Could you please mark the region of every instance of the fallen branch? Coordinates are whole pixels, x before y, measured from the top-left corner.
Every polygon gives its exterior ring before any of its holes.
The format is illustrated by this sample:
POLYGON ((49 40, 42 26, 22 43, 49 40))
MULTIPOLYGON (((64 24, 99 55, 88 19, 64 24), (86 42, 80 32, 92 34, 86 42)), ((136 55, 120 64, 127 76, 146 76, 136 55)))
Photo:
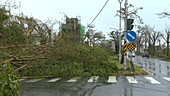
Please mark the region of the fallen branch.
POLYGON ((41 48, 50 47, 55 47, 52 45, 34 45, 24 44, 22 45, 14 45, 8 46, 0 47, 0 49, 5 49, 17 47, 43 47, 41 48))
POLYGON ((10 57, 11 58, 16 56, 6 53, 0 51, 0 54, 10 57))
POLYGON ((17 71, 25 67, 26 65, 26 64, 17 69, 14 71, 17 71))
POLYGON ((11 61, 11 62, 20 61, 33 61, 41 59, 48 59, 46 57, 42 57, 40 58, 31 58, 27 59, 23 58, 25 59, 20 58, 22 59, 13 58, 11 61))

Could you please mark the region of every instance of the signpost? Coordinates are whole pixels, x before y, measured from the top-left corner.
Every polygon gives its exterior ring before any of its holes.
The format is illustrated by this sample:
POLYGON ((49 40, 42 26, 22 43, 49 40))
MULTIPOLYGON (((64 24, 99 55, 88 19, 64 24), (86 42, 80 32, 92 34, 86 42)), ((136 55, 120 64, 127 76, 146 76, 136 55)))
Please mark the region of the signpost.
POLYGON ((127 48, 128 48, 131 54, 130 57, 131 69, 132 67, 133 73, 135 71, 134 66, 132 62, 132 52, 135 48, 135 45, 132 43, 131 42, 135 41, 137 36, 135 32, 133 31, 128 31, 126 34, 126 39, 131 43, 129 44, 128 44, 127 48))

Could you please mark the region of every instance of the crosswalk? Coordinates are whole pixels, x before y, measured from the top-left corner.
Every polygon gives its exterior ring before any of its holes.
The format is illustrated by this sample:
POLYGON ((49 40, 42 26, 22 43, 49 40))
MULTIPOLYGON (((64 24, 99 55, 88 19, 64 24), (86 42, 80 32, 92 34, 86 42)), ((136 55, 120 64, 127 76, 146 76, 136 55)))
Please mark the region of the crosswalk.
POLYGON ((31 83, 36 82, 42 80, 40 79, 33 79, 28 81, 26 81, 31 83))
POLYGON ((55 82, 61 79, 62 78, 55 78, 50 80, 46 81, 48 82, 52 82, 50 83, 55 82))
POLYGON ((126 76, 127 79, 129 83, 138 83, 136 79, 134 77, 130 76, 126 76))
POLYGON ((96 82, 98 80, 99 76, 93 76, 86 82, 96 82))
POLYGON ((82 77, 75 77, 71 79, 66 82, 75 82, 82 77))
POLYGON ((116 77, 117 76, 109 76, 108 82, 111 83, 116 83, 117 82, 116 77))
MULTIPOLYGON (((162 83, 160 82, 156 79, 153 77, 145 76, 141 76, 141 78, 143 78, 148 82, 150 82, 150 84, 158 84, 158 85, 162 83)), ((128 83, 132 84, 136 84, 140 82, 142 80, 140 80, 133 76, 125 76, 126 79, 128 83)), ((108 76, 107 81, 109 83, 117 83, 119 79, 118 78, 120 77, 114 76, 108 76)), ((98 76, 92 76, 91 78, 90 76, 86 82, 89 83, 94 82, 98 82, 100 77, 98 76)), ((33 83, 43 80, 43 79, 20 79, 20 81, 24 81, 25 80, 25 82, 29 83, 33 83)), ((76 77, 69 79, 65 82, 69 83, 70 82, 72 83, 76 82, 81 79, 83 78, 81 77, 76 77)), ((52 83, 62 80, 60 79, 62 78, 53 78, 51 79, 46 80, 43 82, 52 83)), ((162 77, 163 80, 170 82, 170 77, 162 77)))
POLYGON ((161 83, 154 79, 155 78, 149 77, 145 77, 150 83, 155 84, 161 84, 161 83))
POLYGON ((170 77, 163 77, 165 80, 170 81, 170 77))

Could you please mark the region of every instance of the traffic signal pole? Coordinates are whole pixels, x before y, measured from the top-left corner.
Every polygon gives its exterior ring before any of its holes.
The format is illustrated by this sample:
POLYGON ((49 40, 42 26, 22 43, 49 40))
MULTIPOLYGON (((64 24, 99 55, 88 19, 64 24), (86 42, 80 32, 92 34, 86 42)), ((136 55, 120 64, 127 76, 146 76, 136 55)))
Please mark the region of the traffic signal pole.
MULTIPOLYGON (((124 40, 127 41, 125 35, 126 37, 127 29, 127 22, 128 14, 128 10, 127 6, 128 4, 128 0, 125 0, 125 13, 124 26, 124 40)), ((124 70, 128 69, 127 68, 127 56, 125 56, 124 61, 124 70)))

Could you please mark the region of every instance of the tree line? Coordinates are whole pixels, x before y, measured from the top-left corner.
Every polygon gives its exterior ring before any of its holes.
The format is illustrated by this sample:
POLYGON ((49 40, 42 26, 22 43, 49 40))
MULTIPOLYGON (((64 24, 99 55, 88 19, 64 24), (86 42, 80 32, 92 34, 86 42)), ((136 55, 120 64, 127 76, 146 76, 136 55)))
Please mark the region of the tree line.
MULTIPOLYGON (((129 18, 132 18, 136 20, 139 24, 137 25, 135 25, 137 29, 136 34, 137 32, 137 39, 134 43, 136 44, 136 53, 139 54, 140 54, 144 51, 141 51, 141 49, 146 50, 148 50, 151 56, 162 57, 166 57, 168 58, 170 52, 169 52, 170 34, 170 27, 167 26, 164 30, 163 32, 162 32, 155 30, 155 28, 149 25, 145 25, 141 17, 138 13, 138 11, 143 9, 142 7, 136 8, 131 4, 129 4, 128 7, 128 13, 127 13, 129 18), (160 42, 163 41, 163 43, 160 42), (142 23, 143 25, 141 25, 142 23), (163 48, 164 47, 166 48, 163 48)), ((115 43, 115 51, 118 55, 119 49, 119 37, 118 30, 116 30, 111 32, 110 31, 109 35, 115 43)), ((169 12, 163 12, 156 15, 159 15, 161 19, 162 18, 168 17, 169 19, 170 15, 169 12)), ((121 13, 121 17, 120 14, 116 14, 116 16, 118 16, 122 18, 123 21, 125 18, 125 11, 122 7, 122 12, 118 11, 118 13, 121 13)), ((121 35, 121 40, 123 40, 124 36, 125 35, 121 35)))

